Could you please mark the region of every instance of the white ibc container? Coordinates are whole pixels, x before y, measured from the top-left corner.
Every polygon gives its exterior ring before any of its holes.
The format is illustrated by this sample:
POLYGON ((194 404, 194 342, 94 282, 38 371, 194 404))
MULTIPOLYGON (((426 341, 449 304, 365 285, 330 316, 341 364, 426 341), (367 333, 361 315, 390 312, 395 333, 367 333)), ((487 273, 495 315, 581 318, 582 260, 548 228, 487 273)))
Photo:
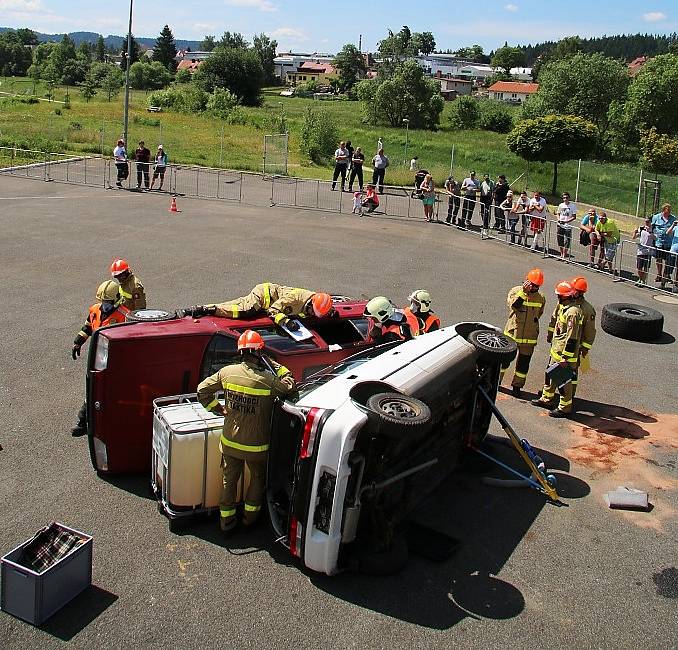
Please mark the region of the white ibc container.
POLYGON ((163 504, 168 511, 192 509, 210 509, 218 507, 222 488, 221 455, 218 447, 223 425, 223 417, 210 413, 198 402, 195 394, 155 399, 154 404, 153 445, 153 464, 154 482, 161 493, 163 504))

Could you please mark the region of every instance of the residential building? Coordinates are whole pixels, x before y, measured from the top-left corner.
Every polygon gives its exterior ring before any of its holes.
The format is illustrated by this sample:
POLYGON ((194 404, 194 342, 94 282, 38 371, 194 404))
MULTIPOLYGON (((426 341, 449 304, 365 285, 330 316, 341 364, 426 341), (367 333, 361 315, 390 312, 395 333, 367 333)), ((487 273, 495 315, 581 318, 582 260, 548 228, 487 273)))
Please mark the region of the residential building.
POLYGON ((523 103, 527 97, 536 93, 539 88, 539 84, 535 83, 528 83, 509 81, 498 81, 488 88, 489 98, 512 103, 523 103))
POLYGON ((287 72, 285 80, 287 85, 296 86, 301 83, 312 81, 317 81, 319 84, 326 85, 338 77, 336 70, 330 63, 326 63, 311 61, 305 61, 297 67, 296 71, 287 72))
POLYGON ((281 82, 285 82, 288 72, 297 72, 298 67, 303 63, 307 61, 312 61, 316 63, 327 63, 331 64, 335 57, 330 54, 308 53, 280 53, 274 59, 274 75, 279 78, 281 82))
POLYGON ((636 58, 628 64, 628 72, 630 76, 635 76, 645 64, 648 60, 648 57, 644 56, 641 56, 636 58))
POLYGON ((190 59, 192 60, 184 59, 178 63, 177 67, 177 71, 182 70, 188 70, 191 74, 195 73, 202 62, 202 60, 190 59))
POLYGON ((472 80, 449 76, 443 76, 438 70, 438 74, 435 75, 435 79, 440 83, 441 88, 440 93, 446 101, 454 100, 459 96, 472 94, 474 83, 472 80))
POLYGON ((178 50, 175 58, 178 62, 186 60, 202 61, 206 59, 210 56, 212 52, 204 51, 178 50))

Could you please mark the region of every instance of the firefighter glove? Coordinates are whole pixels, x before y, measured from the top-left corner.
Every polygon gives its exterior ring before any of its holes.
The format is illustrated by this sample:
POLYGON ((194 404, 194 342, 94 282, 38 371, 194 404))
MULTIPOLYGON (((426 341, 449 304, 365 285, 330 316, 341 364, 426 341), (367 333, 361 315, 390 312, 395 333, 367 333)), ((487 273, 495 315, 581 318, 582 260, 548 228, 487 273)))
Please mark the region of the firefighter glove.
POLYGON ((80 356, 81 350, 81 345, 83 344, 74 344, 72 348, 72 356, 73 360, 77 360, 75 359, 80 356))
POLYGON ((297 331, 301 328, 299 324, 296 320, 287 318, 289 319, 287 319, 283 320, 282 323, 288 330, 293 331, 297 331))

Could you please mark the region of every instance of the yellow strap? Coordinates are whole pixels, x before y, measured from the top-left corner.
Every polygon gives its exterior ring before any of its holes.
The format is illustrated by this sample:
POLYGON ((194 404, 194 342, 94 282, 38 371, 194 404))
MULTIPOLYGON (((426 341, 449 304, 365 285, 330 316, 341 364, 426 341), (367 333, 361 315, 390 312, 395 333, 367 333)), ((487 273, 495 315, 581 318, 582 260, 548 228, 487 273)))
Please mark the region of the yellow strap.
POLYGON ((276 376, 281 377, 290 373, 289 369, 287 367, 280 365, 276 372, 276 376))
POLYGON ((261 506, 259 505, 253 505, 246 503, 244 505, 244 510, 247 512, 257 512, 261 510, 261 506))
POLYGON ((245 445, 232 441, 228 439, 222 435, 220 439, 222 445, 241 451, 248 452, 264 452, 269 450, 269 444, 259 445, 245 445))
POLYGON ((271 302, 270 289, 270 283, 266 282, 268 283, 263 283, 264 299, 264 303, 263 308, 267 310, 270 306, 271 302))
POLYGON ((215 398, 208 404, 205 407, 206 410, 210 411, 219 403, 217 398, 215 398))
MULTIPOLYGON (((519 290, 517 293, 517 297, 521 298, 525 301, 528 297, 522 290, 519 290)), ((523 304, 528 304, 524 302, 523 302, 523 304)))
POLYGON ((284 313, 280 312, 274 316, 274 322, 279 325, 281 321, 287 318, 287 317, 284 313))
POLYGON ((132 294, 131 293, 127 293, 122 287, 119 287, 119 293, 125 298, 132 298, 132 294))
POLYGON ((229 390, 238 393, 242 393, 250 395, 263 395, 261 396, 271 395, 271 390, 266 388, 267 389, 253 388, 249 387, 232 383, 226 383, 224 387, 225 390, 229 390))
POLYGON ((514 340, 516 339, 514 337, 509 331, 505 330, 504 330, 504 335, 505 335, 514 340))
POLYGON ((223 519, 224 518, 232 517, 236 515, 236 509, 234 508, 226 508, 220 507, 220 515, 223 519))

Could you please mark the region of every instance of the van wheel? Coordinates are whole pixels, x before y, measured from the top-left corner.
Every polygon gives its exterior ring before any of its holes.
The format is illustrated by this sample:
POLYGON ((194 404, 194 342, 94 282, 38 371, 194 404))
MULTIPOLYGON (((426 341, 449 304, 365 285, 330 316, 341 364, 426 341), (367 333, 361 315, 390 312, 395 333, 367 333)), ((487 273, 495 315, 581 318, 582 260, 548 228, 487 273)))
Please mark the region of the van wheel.
POLYGON ((155 322, 172 320, 178 317, 176 311, 171 312, 158 309, 139 309, 131 312, 127 314, 126 319, 127 322, 155 322))
POLYGON ((635 304, 619 303, 611 303, 603 306, 601 318, 601 327, 607 333, 620 338, 638 341, 649 341, 657 339, 663 334, 664 317, 662 313, 654 309, 635 304))
POLYGON ((399 436, 405 434, 410 434, 427 424, 431 419, 431 409, 419 399, 392 392, 378 393, 368 398, 365 406, 376 415, 384 426, 381 432, 386 435, 399 436))
POLYGON ((489 362, 499 362, 512 361, 515 357, 517 353, 517 345, 515 341, 504 334, 494 330, 484 329, 474 331, 469 334, 468 339, 478 350, 480 358, 489 362))

